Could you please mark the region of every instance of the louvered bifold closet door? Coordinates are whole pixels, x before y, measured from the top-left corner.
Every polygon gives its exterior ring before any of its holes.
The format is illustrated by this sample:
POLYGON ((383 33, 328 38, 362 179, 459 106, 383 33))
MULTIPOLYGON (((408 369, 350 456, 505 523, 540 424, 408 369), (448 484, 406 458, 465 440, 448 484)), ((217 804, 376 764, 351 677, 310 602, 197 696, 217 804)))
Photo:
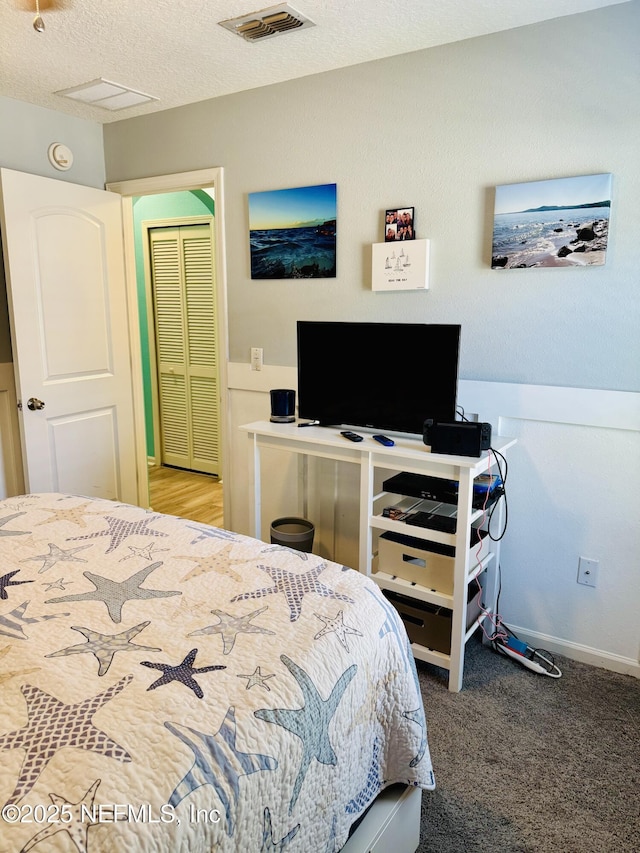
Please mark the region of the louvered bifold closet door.
POLYGON ((218 475, 219 471, 219 417, 216 351, 215 295, 211 235, 208 224, 151 229, 150 246, 156 334, 162 463, 218 475))
POLYGON ((212 244, 209 225, 181 227, 181 239, 185 282, 187 339, 187 373, 191 434, 191 454, 193 470, 215 474, 219 474, 219 426, 217 346, 216 334, 212 244))

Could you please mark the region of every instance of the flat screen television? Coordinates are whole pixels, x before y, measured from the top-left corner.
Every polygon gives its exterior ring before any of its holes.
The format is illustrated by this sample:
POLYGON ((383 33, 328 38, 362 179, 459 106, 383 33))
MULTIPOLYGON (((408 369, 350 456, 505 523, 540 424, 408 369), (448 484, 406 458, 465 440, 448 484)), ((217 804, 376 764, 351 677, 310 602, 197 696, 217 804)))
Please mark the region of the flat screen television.
POLYGON ((318 421, 322 425, 358 426, 381 431, 422 434, 424 421, 430 418, 444 422, 455 421, 460 338, 461 327, 457 325, 412 323, 297 321, 298 394, 298 413, 301 418, 318 421))

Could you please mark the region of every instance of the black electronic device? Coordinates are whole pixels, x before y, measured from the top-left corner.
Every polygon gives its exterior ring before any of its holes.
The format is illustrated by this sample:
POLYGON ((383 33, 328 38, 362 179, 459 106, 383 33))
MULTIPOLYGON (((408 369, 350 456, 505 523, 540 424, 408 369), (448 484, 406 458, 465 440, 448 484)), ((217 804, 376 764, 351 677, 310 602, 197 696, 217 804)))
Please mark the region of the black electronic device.
POLYGON ((420 511, 407 514, 405 520, 408 525, 421 527, 451 534, 455 534, 457 529, 457 520, 455 516, 450 516, 440 515, 433 512, 420 511))
POLYGON ((491 447, 491 424, 487 423, 465 422, 458 421, 452 422, 441 422, 434 419, 428 419, 424 421, 423 436, 424 443, 430 447, 432 453, 479 457, 483 452, 491 447))
MULTIPOLYGON (((384 491, 395 494, 410 496, 448 504, 457 504, 458 498, 458 481, 408 472, 401 472, 383 481, 382 487, 384 491)), ((504 493, 502 479, 496 475, 480 475, 474 482, 473 489, 472 506, 477 509, 489 507, 504 493)))
POLYGON ((338 425, 367 427, 377 432, 390 432, 423 435, 424 420, 451 421, 455 419, 461 326, 441 324, 297 321, 298 413, 300 418, 319 421, 321 425, 338 425))
POLYGON ((345 430, 347 431, 341 431, 341 435, 349 440, 353 442, 359 442, 363 441, 363 436, 360 435, 351 431, 345 430))

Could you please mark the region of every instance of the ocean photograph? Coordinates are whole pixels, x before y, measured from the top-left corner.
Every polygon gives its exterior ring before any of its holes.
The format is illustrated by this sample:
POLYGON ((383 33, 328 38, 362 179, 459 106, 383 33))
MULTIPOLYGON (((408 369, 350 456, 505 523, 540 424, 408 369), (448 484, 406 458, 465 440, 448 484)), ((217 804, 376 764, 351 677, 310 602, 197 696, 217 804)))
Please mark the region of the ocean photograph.
POLYGON ((249 194, 249 211, 251 279, 336 278, 336 227, 337 199, 336 184, 323 185, 254 193, 249 194))
POLYGON ((496 187, 491 267, 495 269, 518 269, 535 267, 595 266, 605 264, 609 225, 611 198, 611 174, 594 175, 500 186, 496 187))

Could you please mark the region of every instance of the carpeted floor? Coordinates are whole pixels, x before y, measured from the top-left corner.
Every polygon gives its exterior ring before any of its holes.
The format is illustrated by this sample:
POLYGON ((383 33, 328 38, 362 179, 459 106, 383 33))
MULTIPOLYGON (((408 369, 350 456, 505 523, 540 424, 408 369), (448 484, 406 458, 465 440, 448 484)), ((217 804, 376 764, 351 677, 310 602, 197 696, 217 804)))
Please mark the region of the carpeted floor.
POLYGON ((463 690, 457 694, 447 691, 445 671, 417 662, 428 724, 429 742, 436 780, 436 791, 423 793, 420 853, 638 853, 640 849, 640 680, 556 657, 563 675, 557 680, 532 673, 472 638, 467 647, 463 690))

